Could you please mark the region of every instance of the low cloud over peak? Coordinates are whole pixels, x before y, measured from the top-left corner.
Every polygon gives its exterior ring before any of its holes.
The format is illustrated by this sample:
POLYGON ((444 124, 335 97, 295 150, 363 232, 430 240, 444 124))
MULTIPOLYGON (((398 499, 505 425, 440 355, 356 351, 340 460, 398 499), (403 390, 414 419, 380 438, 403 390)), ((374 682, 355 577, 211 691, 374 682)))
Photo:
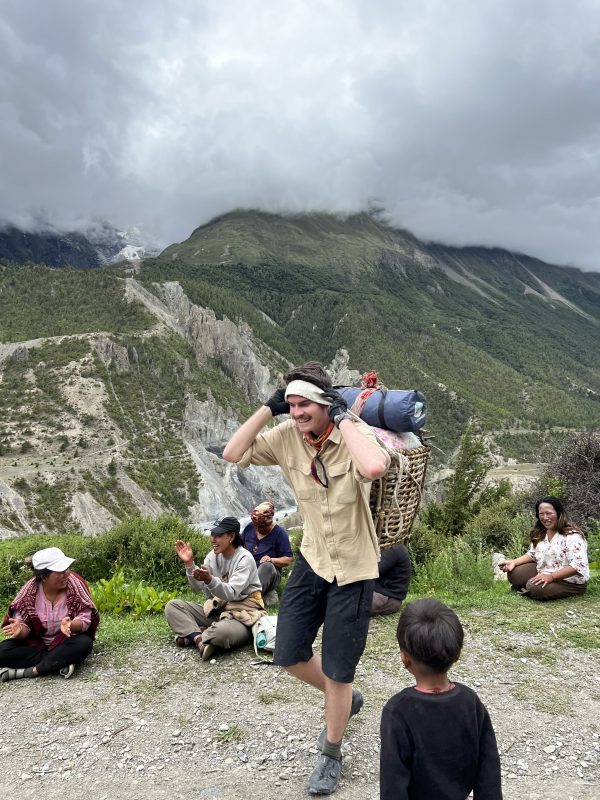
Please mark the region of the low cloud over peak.
POLYGON ((80 227, 83 220, 101 217, 122 225, 142 222, 167 242, 185 238, 194 227, 234 207, 253 207, 273 211, 323 210, 349 212, 367 208, 373 200, 386 208, 392 222, 421 237, 456 244, 484 244, 527 252, 550 261, 600 269, 600 174, 599 132, 600 18, 595 0, 578 0, 568 5, 550 0, 503 0, 411 3, 406 0, 322 0, 317 3, 233 0, 227 3, 149 0, 139 5, 107 0, 82 3, 4 0, 0 17, 0 154, 3 189, 0 195, 0 217, 25 226, 41 215, 59 227, 80 227))

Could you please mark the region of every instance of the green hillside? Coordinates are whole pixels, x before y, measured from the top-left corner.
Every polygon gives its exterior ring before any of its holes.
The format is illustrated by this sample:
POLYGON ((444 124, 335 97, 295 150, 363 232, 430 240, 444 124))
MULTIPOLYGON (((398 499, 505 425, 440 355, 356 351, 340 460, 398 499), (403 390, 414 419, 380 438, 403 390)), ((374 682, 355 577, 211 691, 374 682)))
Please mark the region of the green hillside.
POLYGON ((173 512, 203 520, 204 508, 224 507, 249 487, 223 481, 225 467, 218 456, 235 422, 246 417, 290 364, 316 358, 327 365, 342 348, 349 352, 349 367, 362 372, 375 369, 390 388, 421 388, 429 402, 429 430, 436 438, 435 464, 443 462, 454 449, 469 417, 477 416, 495 452, 524 461, 542 460, 544 447, 572 430, 600 429, 600 275, 551 265, 505 251, 426 244, 366 214, 343 218, 316 214, 285 218, 256 212, 236 212, 218 219, 134 269, 128 264, 86 271, 0 263, 0 536, 33 529, 62 530, 73 524, 75 506, 106 529, 102 508, 114 519, 133 513, 173 512))
POLYGON ((142 281, 179 280, 193 300, 233 318, 261 310, 277 323, 276 327, 260 322, 260 336, 293 360, 315 357, 328 362, 340 346, 350 351, 351 365, 361 371, 376 368, 388 386, 423 388, 431 404, 431 428, 444 448, 451 447, 466 418, 475 413, 489 429, 517 424, 527 428, 565 426, 570 428, 597 427, 600 423, 600 275, 546 264, 525 256, 481 248, 455 248, 425 244, 364 214, 344 219, 323 214, 285 218, 254 212, 239 212, 224 216, 193 232, 187 241, 167 248, 157 260, 144 264, 142 281))

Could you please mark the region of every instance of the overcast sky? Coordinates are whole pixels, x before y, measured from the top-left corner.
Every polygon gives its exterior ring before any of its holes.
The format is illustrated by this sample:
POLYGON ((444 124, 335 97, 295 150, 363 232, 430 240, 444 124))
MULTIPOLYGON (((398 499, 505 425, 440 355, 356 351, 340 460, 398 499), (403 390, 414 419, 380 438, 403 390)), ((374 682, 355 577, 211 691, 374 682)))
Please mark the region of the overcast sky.
POLYGON ((215 215, 241 206, 276 211, 358 211, 374 203, 386 208, 393 222, 425 238, 456 244, 486 244, 524 251, 550 261, 600 270, 600 0, 256 0, 1 0, 0 15, 0 218, 23 224, 41 214, 67 229, 96 216, 123 226, 143 222, 165 243, 180 240, 215 215))

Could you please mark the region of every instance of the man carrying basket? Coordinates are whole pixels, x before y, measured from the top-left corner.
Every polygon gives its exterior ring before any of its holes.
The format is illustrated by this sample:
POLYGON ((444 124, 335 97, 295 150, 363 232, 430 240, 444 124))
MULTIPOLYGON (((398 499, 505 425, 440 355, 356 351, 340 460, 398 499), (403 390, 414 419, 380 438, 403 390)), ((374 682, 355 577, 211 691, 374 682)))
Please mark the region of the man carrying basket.
POLYGON ((274 663, 324 693, 326 728, 319 740, 322 751, 307 787, 311 794, 329 794, 336 790, 341 774, 341 743, 349 718, 363 707, 362 695, 352 688, 356 666, 365 648, 374 580, 378 575, 379 548, 369 506, 370 483, 388 470, 390 457, 366 424, 349 417, 344 399, 332 387, 331 379, 319 363, 309 362, 285 375, 286 389, 280 389, 235 432, 224 450, 223 458, 242 467, 279 465, 294 490, 304 523, 301 551, 283 594, 279 611, 274 663), (263 428, 276 416, 290 413, 291 419, 263 432, 263 428), (322 624, 322 656, 313 653, 312 645, 322 624))

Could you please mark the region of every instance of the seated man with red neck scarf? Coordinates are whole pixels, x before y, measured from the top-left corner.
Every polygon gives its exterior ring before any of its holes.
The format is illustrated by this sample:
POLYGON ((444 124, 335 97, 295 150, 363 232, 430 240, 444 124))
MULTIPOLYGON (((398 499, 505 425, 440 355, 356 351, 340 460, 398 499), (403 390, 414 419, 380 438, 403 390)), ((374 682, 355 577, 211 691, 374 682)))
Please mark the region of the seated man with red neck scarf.
POLYGON ((268 500, 256 506, 251 514, 251 522, 246 525, 242 533, 242 541, 244 546, 254 557, 258 570, 258 576, 261 583, 263 597, 265 605, 269 606, 278 602, 277 589, 281 580, 281 569, 293 562, 293 555, 288 534, 285 528, 275 523, 274 518, 275 509, 272 501, 268 500))
POLYGON ((286 388, 277 390, 234 434, 224 449, 223 459, 239 465, 279 465, 293 489, 304 524, 301 549, 283 593, 279 610, 274 663, 325 694, 326 728, 319 738, 320 755, 307 787, 310 794, 330 794, 337 788, 341 773, 341 744, 348 720, 362 708, 363 696, 352 688, 356 667, 366 645, 374 580, 378 575, 379 548, 369 506, 370 482, 386 473, 391 459, 365 423, 351 418, 341 395, 333 389, 331 379, 319 363, 309 362, 285 375, 286 388), (273 417, 288 413, 292 418, 263 432, 273 417), (314 653, 312 646, 322 625, 322 657, 314 653))

